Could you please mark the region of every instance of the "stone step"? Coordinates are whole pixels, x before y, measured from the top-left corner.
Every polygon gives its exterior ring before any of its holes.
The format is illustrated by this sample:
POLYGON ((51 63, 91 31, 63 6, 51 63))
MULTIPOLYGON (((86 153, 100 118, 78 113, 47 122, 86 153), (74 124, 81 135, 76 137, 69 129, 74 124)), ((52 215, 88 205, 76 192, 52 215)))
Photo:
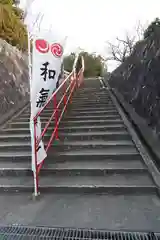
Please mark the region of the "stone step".
POLYGON ((83 91, 78 91, 77 95, 75 95, 74 99, 76 97, 83 96, 90 97, 91 96, 95 97, 96 96, 103 96, 110 97, 109 93, 108 92, 104 90, 105 91, 101 90, 97 91, 96 89, 96 91, 92 91, 88 89, 83 91))
MULTIPOLYGON (((44 109, 41 113, 42 114, 46 112, 50 112, 51 114, 53 112, 54 106, 50 106, 52 107, 48 107, 44 109)), ((26 109, 23 113, 31 114, 30 113, 31 111, 29 107, 28 109, 26 109)), ((59 108, 59 111, 63 109, 61 108, 59 108)))
POLYGON ((84 115, 85 116, 75 116, 69 115, 71 116, 66 116, 64 119, 64 121, 74 121, 72 120, 77 121, 75 120, 80 121, 81 119, 81 121, 85 120, 83 121, 88 120, 104 120, 102 119, 111 120, 121 119, 120 114, 119 116, 117 115, 102 115, 96 116, 92 115, 88 116, 84 115))
MULTIPOLYGON (((41 113, 41 115, 44 113, 50 111, 48 112, 52 113, 54 108, 52 107, 44 109, 41 113)), ((30 108, 27 109, 20 115, 27 114, 27 116, 30 116, 31 112, 30 108)))
MULTIPOLYGON (((107 176, 110 174, 129 174, 131 175, 148 174, 148 170, 141 164, 137 164, 133 161, 134 164, 129 165, 125 164, 124 164, 117 166, 115 166, 117 165, 112 163, 111 167, 105 162, 99 162, 99 165, 94 162, 90 162, 86 164, 85 163, 87 162, 78 161, 74 162, 72 161, 68 162, 50 163, 46 160, 40 172, 39 176, 59 176, 107 176)), ((15 176, 13 177, 33 176, 33 173, 31 169, 31 163, 28 162, 20 163, 16 165, 12 162, 1 162, 0 165, 0 177, 6 176, 11 177, 15 176)))
MULTIPOLYGON (((46 159, 45 161, 44 168, 61 169, 70 169, 68 170, 75 169, 81 169, 83 170, 88 169, 92 170, 97 169, 107 170, 111 172, 118 171, 123 172, 123 169, 125 173, 127 170, 127 169, 132 171, 132 170, 136 169, 139 171, 143 170, 147 170, 146 166, 144 165, 143 160, 134 160, 129 162, 129 161, 120 160, 118 161, 110 159, 89 160, 83 161, 85 160, 76 160, 74 161, 70 160, 58 161, 54 162, 54 156, 51 162, 51 159, 46 159)), ((12 165, 14 164, 12 163, 11 163, 12 165)), ((2 166, 1 164, 0 167, 2 166)))
MULTIPOLYGON (((85 116, 93 115, 91 116, 95 115, 93 116, 106 115, 115 115, 118 116, 116 115, 120 116, 119 115, 118 111, 114 109, 115 110, 105 110, 107 109, 102 110, 98 111, 100 110, 94 111, 89 111, 83 110, 85 111, 79 111, 76 109, 72 109, 71 111, 71 109, 67 112, 66 116, 72 116, 70 115, 74 116, 74 115, 78 116, 82 116, 87 115, 85 116)), ((47 118, 51 117, 52 112, 48 111, 45 111, 42 115, 41 113, 41 117, 47 117, 47 118)), ((26 113, 25 113, 19 117, 25 117, 29 118, 29 115, 26 113)))
MULTIPOLYGON (((120 131, 122 134, 123 136, 124 130, 126 133, 126 128, 123 123, 119 124, 115 124, 106 126, 106 125, 93 126, 89 126, 89 127, 84 125, 82 126, 72 126, 66 127, 68 126, 64 127, 60 126, 59 130, 61 132, 59 133, 70 132, 77 132, 75 133, 81 132, 83 133, 84 131, 89 133, 90 132, 96 132, 96 131, 98 132, 103 131, 104 133, 113 131, 113 135, 115 131, 116 132, 120 131)), ((102 133, 101 133, 102 135, 104 134, 102 133)))
MULTIPOLYGON (((91 127, 89 126, 103 125, 105 124, 106 126, 116 124, 121 124, 123 123, 122 119, 95 119, 88 120, 88 119, 76 121, 72 120, 69 121, 65 119, 64 118, 62 122, 61 120, 61 126, 64 126, 64 123, 66 126, 70 126, 81 125, 91 127)), ((13 128, 21 128, 25 127, 29 128, 29 123, 28 121, 24 121, 20 122, 15 121, 13 122, 8 123, 8 127, 13 128)), ((44 128, 48 121, 42 121, 41 125, 43 129, 44 128)), ((53 126, 54 128, 55 124, 53 120, 50 124, 50 126, 53 126)))
POLYGON ((113 103, 103 102, 92 102, 86 103, 88 102, 82 103, 80 102, 78 103, 78 102, 71 105, 71 109, 78 108, 91 108, 89 107, 93 108, 97 107, 98 108, 100 107, 115 108, 115 105, 113 103))
MULTIPOLYGON (((47 167, 40 169, 39 177, 56 176, 62 176, 62 177, 66 176, 70 177, 71 176, 79 176, 84 177, 89 176, 87 177, 107 176, 111 174, 130 174, 130 176, 135 175, 135 176, 138 175, 148 174, 148 170, 143 168, 139 169, 135 168, 131 169, 126 168, 122 169, 123 168, 115 169, 110 168, 102 169, 98 168, 98 169, 93 168, 95 169, 90 168, 86 169, 80 168, 74 169, 70 168, 66 169, 60 168, 45 168, 47 167)), ((21 167, 13 168, 4 168, 0 169, 0 177, 19 177, 24 178, 22 177, 28 176, 32 177, 33 175, 33 173, 30 166, 29 168, 19 168, 21 167)))
MULTIPOLYGON (((20 116, 14 120, 13 123, 13 124, 16 123, 20 123, 20 125, 23 121, 25 123, 26 121, 29 125, 30 119, 30 118, 26 116, 20 116)), ((41 117, 41 122, 45 122, 49 121, 49 120, 51 116, 52 115, 47 115, 49 116, 41 117)), ((53 120, 51 121, 54 121, 54 117, 53 120)))
MULTIPOLYGON (((94 120, 95 119, 116 119, 120 118, 120 115, 116 114, 118 115, 110 115, 112 114, 104 115, 91 115, 87 116, 85 115, 79 116, 81 115, 76 116, 72 116, 71 114, 66 116, 65 117, 64 119, 66 120, 73 119, 77 120, 76 119, 80 120, 79 119, 83 120, 82 119, 94 120)), ((28 118, 25 116, 21 116, 16 119, 14 120, 17 122, 24 122, 22 121, 27 122, 25 121, 29 122, 30 120, 29 116, 28 118)), ((42 118, 41 116, 41 121, 44 121, 45 122, 49 120, 50 116, 43 116, 42 118)))
POLYGON ((108 96, 102 95, 104 96, 93 95, 89 95, 85 94, 87 95, 82 95, 74 96, 72 103, 82 102, 89 101, 95 101, 99 100, 104 101, 111 101, 112 103, 112 99, 108 96))
MULTIPOLYGON (((102 160, 109 161, 107 160, 118 161, 130 161, 128 162, 135 161, 142 161, 142 159, 140 155, 135 149, 131 151, 122 150, 118 152, 116 151, 111 151, 107 150, 105 151, 93 149, 91 150, 77 151, 65 152, 57 153, 53 147, 51 147, 48 153, 46 160, 50 162, 51 161, 52 162, 54 157, 54 162, 65 161, 97 161, 102 160)), ((6 151, 8 152, 1 151, 0 154, 0 162, 6 162, 11 161, 16 163, 16 164, 20 162, 30 162, 31 164, 31 151, 26 151, 22 150, 24 151, 6 151)))
MULTIPOLYGON (((81 89, 79 94, 74 95, 72 105, 68 109, 67 113, 60 126, 59 133, 59 142, 55 145, 54 141, 45 160, 39 176, 40 188, 40 192, 67 193, 83 193, 128 194, 146 194, 157 193, 157 189, 141 156, 135 146, 115 106, 106 90, 100 90, 100 83, 95 82, 95 86, 99 84, 99 89, 81 89)), ((8 125, 10 129, 2 130, 0 134, 0 191, 13 192, 33 192, 33 178, 31 168, 31 149, 29 125, 30 109, 29 109, 8 125)), ((44 127, 47 121, 53 112, 53 106, 52 104, 41 114, 42 127, 44 127)), ((54 120, 44 138, 44 143, 47 142, 54 128, 54 120)))
POLYGON ((52 147, 48 153, 48 157, 51 157, 54 153, 55 159, 56 157, 58 161, 60 159, 67 160, 68 157, 68 159, 83 160, 81 159, 85 160, 91 158, 91 160, 97 159, 101 159, 101 160, 105 159, 109 159, 116 160, 114 159, 121 160, 138 160, 136 159, 140 160, 141 158, 141 157, 138 152, 135 148, 111 149, 113 148, 107 149, 98 149, 100 150, 94 149, 86 149, 82 151, 83 150, 76 150, 60 152, 55 152, 52 147))
POLYGON ((99 104, 106 105, 113 105, 114 107, 114 104, 112 100, 108 98, 83 98, 77 99, 73 98, 71 106, 78 105, 86 105, 84 104, 90 105, 95 105, 93 104, 101 105, 99 104))
MULTIPOLYGON (((108 150, 110 152, 117 151, 117 154, 121 154, 121 151, 126 151, 131 152, 135 150, 136 152, 136 148, 134 146, 130 145, 106 145, 97 145, 99 144, 93 145, 75 145, 77 144, 69 145, 71 144, 66 145, 60 144, 61 145, 57 145, 55 149, 56 152, 62 154, 60 153, 66 152, 64 153, 69 153, 73 151, 82 151, 89 150, 91 151, 95 149, 98 151, 100 150, 104 151, 103 150, 107 151, 108 150)), ((8 149, 11 149, 12 151, 13 147, 12 147, 8 149)), ((29 148, 27 148, 28 146, 27 147, 26 145, 26 149, 31 149, 29 148)))
POLYGON ((0 154, 0 162, 8 162, 8 161, 10 162, 11 161, 15 163, 15 164, 23 162, 27 162, 31 163, 31 151, 10 151, 4 152, 6 151, 1 151, 0 154))
MULTIPOLYGON (((12 129, 17 128, 28 128, 28 130, 30 126, 29 125, 29 121, 25 120, 27 121, 19 121, 15 120, 15 121, 8 123, 7 126, 12 129)), ((49 120, 44 122, 44 121, 41 122, 41 126, 43 129, 49 120)), ((55 124, 54 119, 52 122, 51 120, 50 127, 52 126, 54 129, 55 124)))
POLYGON ((81 125, 85 126, 87 125, 88 127, 96 125, 102 125, 100 124, 104 125, 105 124, 106 126, 115 124, 120 124, 124 122, 120 119, 116 119, 112 120, 108 119, 87 120, 86 118, 86 120, 82 120, 76 121, 72 120, 68 121, 64 119, 61 123, 63 127, 65 123, 65 126, 70 126, 81 125))
POLYGON ((85 100, 81 99, 80 101, 76 100, 73 98, 72 103, 71 107, 72 106, 75 104, 81 104, 79 105, 87 104, 98 104, 102 103, 105 104, 103 103, 108 104, 113 104, 113 101, 111 99, 107 98, 102 98, 104 99, 99 98, 93 99, 83 99, 85 100))
MULTIPOLYGON (((53 112, 54 111, 48 111, 46 112, 47 111, 43 112, 40 116, 41 119, 45 118, 49 119, 51 116, 53 112)), ((16 118, 15 117, 15 121, 17 119, 27 119, 28 122, 30 119, 30 113, 24 113, 22 114, 16 118)), ((53 118, 54 120, 54 117, 53 118)))
MULTIPOLYGON (((124 193, 129 194, 137 194, 137 193, 141 194, 148 193, 152 193, 157 191, 157 189, 148 175, 148 174, 131 174, 124 173, 126 174, 110 174, 103 176, 64 176, 66 177, 58 176, 39 176, 39 191, 48 193, 52 192, 57 193, 106 193, 120 194, 124 193)), ((2 176, 0 179, 0 192, 33 192, 33 178, 29 176, 25 176, 22 180, 16 177, 6 177, 2 176)))
MULTIPOLYGON (((46 171, 50 169, 53 170, 59 171, 68 170, 70 171, 75 170, 103 170, 117 173, 130 171, 135 173, 139 171, 148 171, 145 164, 144 164, 143 160, 135 160, 131 161, 119 160, 120 161, 110 159, 94 160, 90 161, 86 160, 87 161, 79 160, 73 161, 68 159, 67 161, 55 161, 54 156, 52 158, 46 158, 42 167, 42 170, 46 171)), ((24 161, 17 163, 13 161, 0 161, 0 172, 6 171, 26 171, 31 170, 31 161, 24 161)))
POLYGON ((102 114, 118 114, 118 111, 115 109, 107 109, 105 108, 101 109, 97 108, 99 109, 96 108, 96 110, 94 109, 90 109, 90 111, 88 111, 88 109, 81 110, 77 109, 72 109, 71 114, 74 115, 94 115, 92 114, 96 115, 99 114, 97 115, 102 114))
POLYGON ((87 111, 93 111, 93 112, 98 110, 98 111, 102 110, 103 111, 110 111, 108 110, 112 111, 117 109, 113 106, 105 106, 107 105, 97 107, 93 105, 91 108, 91 106, 85 107, 86 106, 82 107, 84 106, 80 107, 72 107, 71 110, 74 111, 75 111, 75 110, 80 112, 87 111))
POLYGON ((78 91, 74 96, 74 98, 78 97, 82 95, 86 95, 86 97, 95 96, 96 97, 97 96, 101 96, 110 97, 109 93, 106 91, 101 90, 95 91, 91 91, 88 89, 87 89, 83 91, 78 91))
POLYGON ((112 98, 109 96, 107 96, 103 94, 102 95, 100 94, 95 94, 87 93, 89 94, 85 93, 87 94, 81 94, 73 97, 73 99, 72 103, 76 103, 85 102, 90 101, 88 102, 92 101, 96 102, 97 101, 112 102, 113 104, 112 98))
MULTIPOLYGON (((92 110, 90 111, 92 115, 99 114, 114 114, 119 112, 117 110, 114 106, 114 109, 105 109, 107 108, 103 109, 105 108, 99 109, 100 108, 96 109, 98 108, 94 109, 90 109, 92 110)), ((44 115, 50 116, 52 116, 50 115, 54 112, 53 111, 52 109, 48 109, 41 113, 41 116, 46 116, 44 115)), ((67 113, 67 115, 69 111, 69 114, 73 112, 76 112, 77 114, 82 112, 83 115, 83 112, 87 113, 88 111, 89 110, 85 111, 87 110, 81 110, 81 112, 78 111, 80 110, 70 108, 67 113)), ((25 116, 26 114, 27 118, 29 116, 29 112, 25 112, 21 114, 21 116, 25 116)))
POLYGON ((113 114, 117 115, 118 113, 119 112, 115 109, 109 110, 104 109, 100 110, 99 109, 97 110, 92 110, 92 109, 89 111, 85 110, 81 111, 83 110, 80 111, 76 109, 73 110, 73 108, 71 112, 72 116, 74 115, 78 116, 78 115, 82 116, 83 115, 88 115, 86 116, 93 115, 110 114, 115 115, 113 114))
POLYGON ((72 108, 76 106, 81 108, 82 107, 90 107, 88 106, 95 107, 93 106, 102 107, 115 107, 115 106, 111 100, 98 100, 98 99, 95 101, 90 99, 90 100, 77 101, 73 102, 72 103, 70 106, 72 108))
MULTIPOLYGON (((116 151, 126 149, 130 149, 131 151, 135 148, 132 142, 133 141, 104 141, 100 140, 90 141, 70 141, 66 140, 68 141, 59 141, 58 145, 56 142, 56 151, 69 151, 81 149, 86 150, 84 149, 89 149, 91 150, 96 148, 97 150, 99 149, 103 149, 108 150, 106 149, 112 150, 116 149, 116 151)), ((8 141, 10 142, 1 142, 0 145, 0 152, 1 150, 6 151, 27 151, 31 150, 31 142, 25 142, 27 141, 19 142, 14 142, 8 141)), ((53 144, 54 146, 54 141, 53 144)))
MULTIPOLYGON (((99 90, 101 89, 97 89, 97 86, 93 88, 92 85, 88 88, 87 89, 85 84, 84 88, 79 89, 77 94, 79 94, 85 92, 93 92, 97 93, 100 92, 104 92, 99 90)), ((109 93, 105 91, 107 95, 109 93)), ((85 83, 86 85, 86 80, 85 83)), ((92 83, 93 85, 93 80, 92 83)), ((100 86, 100 85, 99 84, 99 86, 100 86)))
MULTIPOLYGON (((110 132, 118 132, 122 133, 123 136, 124 132, 127 133, 126 130, 125 126, 122 124, 113 124, 115 125, 111 125, 105 126, 107 125, 93 126, 78 126, 60 127, 58 130, 61 135, 62 132, 62 134, 71 132, 75 133, 84 132, 88 132, 90 138, 91 136, 91 132, 104 132, 100 134, 104 135, 103 134, 103 133, 110 132)), ((30 130, 28 125, 27 127, 21 128, 16 128, 4 129, 0 131, 0 141, 5 141, 5 138, 10 138, 8 139, 16 138, 14 139, 19 138, 26 139, 30 138, 30 130)), ((46 136, 51 136, 51 134, 53 131, 53 127, 49 127, 45 135, 46 136)), ((93 134, 94 136, 94 133, 93 134)))
POLYGON ((101 89, 94 91, 92 91, 88 89, 84 89, 84 91, 78 91, 74 96, 74 98, 84 95, 86 95, 86 97, 95 96, 101 96, 110 97, 109 93, 106 91, 101 90, 101 89))
POLYGON ((86 132, 81 132, 63 133, 65 134, 59 133, 59 136, 62 141, 63 140, 81 140, 91 140, 95 139, 97 140, 99 139, 108 141, 121 140, 131 140, 131 136, 125 131, 121 130, 123 131, 113 131, 103 132, 103 133, 99 131, 86 132))
POLYGON ((110 146, 134 146, 134 143, 130 140, 125 140, 127 141, 121 140, 119 140, 119 142, 116 138, 115 141, 110 141, 100 140, 96 140, 80 141, 69 141, 69 140, 61 142, 59 143, 63 145, 63 146, 67 145, 72 146, 77 146, 81 145, 82 147, 87 146, 107 146, 105 147, 110 146))
POLYGON ((107 92, 106 89, 99 88, 99 90, 97 87, 94 89, 91 88, 91 86, 88 88, 87 89, 84 85, 84 88, 77 90, 79 91, 75 94, 77 95, 84 94, 88 94, 86 95, 90 94, 94 94, 97 95, 95 94, 108 95, 109 96, 108 90, 107 92))

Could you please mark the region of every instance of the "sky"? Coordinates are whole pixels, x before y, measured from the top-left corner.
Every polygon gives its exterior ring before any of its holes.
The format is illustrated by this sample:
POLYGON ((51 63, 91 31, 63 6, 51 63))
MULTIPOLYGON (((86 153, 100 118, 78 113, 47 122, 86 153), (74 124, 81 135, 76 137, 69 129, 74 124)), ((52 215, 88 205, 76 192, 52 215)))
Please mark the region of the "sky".
MULTIPOLYGON (((160 17, 160 0, 136 0, 132 1, 126 0, 34 0, 34 1, 30 9, 30 14, 27 16, 30 22, 34 22, 34 18, 39 12, 44 15, 43 20, 41 24, 41 28, 50 29, 52 25, 52 32, 57 31, 63 35, 68 37, 65 52, 68 53, 75 50, 79 47, 90 52, 95 52, 103 56, 107 57, 107 48, 106 41, 114 42, 116 37, 123 38, 127 30, 131 34, 135 34, 135 28, 139 21, 140 21, 142 25, 146 25, 157 17, 160 17)), ((110 71, 114 69, 116 65, 112 61, 108 66, 110 71)), ((26 0, 21 0, 21 7, 25 6, 26 0)))

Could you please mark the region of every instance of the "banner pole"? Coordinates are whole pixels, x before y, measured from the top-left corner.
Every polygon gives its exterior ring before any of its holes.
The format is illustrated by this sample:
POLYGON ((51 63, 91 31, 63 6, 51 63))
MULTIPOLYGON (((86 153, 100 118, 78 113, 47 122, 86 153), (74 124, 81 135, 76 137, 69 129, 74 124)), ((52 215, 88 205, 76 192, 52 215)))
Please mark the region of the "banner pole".
MULTIPOLYGON (((34 150, 34 154, 31 154, 32 158, 31 161, 33 165, 33 161, 35 161, 34 166, 35 166, 33 171, 34 190, 34 197, 35 199, 38 195, 38 184, 37 177, 38 179, 37 172, 37 161, 36 157, 37 159, 36 148, 36 125, 32 117, 32 114, 30 113, 31 118, 30 116, 31 125, 33 121, 34 128, 33 126, 33 131, 31 131, 31 135, 33 134, 34 141, 32 142, 34 142, 34 146, 31 147, 35 149, 33 150, 32 148, 32 153, 34 150), (33 158, 34 156, 34 160, 33 158)), ((27 28, 28 45, 28 71, 30 90, 30 105, 31 103, 31 85, 32 77, 31 60, 31 44, 30 40, 31 40, 28 27, 27 28)))
POLYGON ((31 61, 31 45, 30 40, 31 40, 28 28, 27 26, 27 30, 28 42, 28 64, 29 76, 30 90, 31 93, 31 82, 32 76, 31 61))
POLYGON ((35 199, 38 195, 38 178, 37 163, 37 144, 36 129, 36 123, 34 120, 34 153, 35 167, 33 172, 34 178, 34 193, 35 199))

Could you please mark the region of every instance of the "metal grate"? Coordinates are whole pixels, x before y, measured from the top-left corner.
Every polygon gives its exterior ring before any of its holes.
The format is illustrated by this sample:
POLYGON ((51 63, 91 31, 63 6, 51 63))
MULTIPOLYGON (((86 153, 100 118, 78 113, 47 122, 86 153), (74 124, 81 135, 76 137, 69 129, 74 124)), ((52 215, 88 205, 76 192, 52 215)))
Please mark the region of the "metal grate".
POLYGON ((28 240, 33 239, 48 240, 52 239, 59 240, 105 240, 103 239, 110 240, 160 240, 160 234, 151 232, 146 233, 136 232, 115 232, 109 231, 95 230, 77 229, 55 228, 36 227, 14 226, 0 226, 0 239, 7 240, 28 240))

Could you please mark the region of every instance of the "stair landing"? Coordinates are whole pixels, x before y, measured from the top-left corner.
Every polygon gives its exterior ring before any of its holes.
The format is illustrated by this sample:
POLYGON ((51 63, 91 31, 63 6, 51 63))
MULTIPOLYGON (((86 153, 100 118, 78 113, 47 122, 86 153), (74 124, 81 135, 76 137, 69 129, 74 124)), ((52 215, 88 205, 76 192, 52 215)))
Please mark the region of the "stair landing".
MULTIPOLYGON (((100 81, 96 79, 85 80, 85 86, 74 96, 72 106, 62 122, 60 128, 59 133, 60 141, 58 145, 53 145, 50 151, 40 174, 40 189, 41 193, 40 197, 37 201, 33 201, 31 197, 33 190, 33 182, 31 169, 30 165, 31 161, 31 154, 29 126, 29 109, 25 109, 21 114, 11 121, 1 130, 0 141, 0 224, 20 224, 36 226, 44 226, 78 228, 94 228, 116 230, 159 231, 160 227, 160 201, 158 193, 158 187, 142 156, 137 148, 117 107, 113 101, 107 89, 103 89, 100 81)), ((50 106, 43 114, 42 121, 42 126, 46 122, 52 111, 50 106)), ((46 143, 53 128, 51 126, 44 139, 44 143, 46 143)))

